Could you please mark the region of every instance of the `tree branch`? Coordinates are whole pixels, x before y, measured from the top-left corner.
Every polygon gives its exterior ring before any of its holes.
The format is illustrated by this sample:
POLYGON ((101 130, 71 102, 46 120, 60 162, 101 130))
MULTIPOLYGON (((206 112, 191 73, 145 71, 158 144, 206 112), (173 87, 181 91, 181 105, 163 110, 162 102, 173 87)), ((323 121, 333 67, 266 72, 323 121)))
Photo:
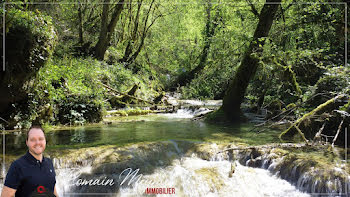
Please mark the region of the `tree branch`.
POLYGON ((321 138, 322 131, 323 131, 326 124, 326 122, 324 122, 324 123, 320 129, 319 130, 314 137, 312 145, 314 145, 314 144, 316 141, 317 140, 321 138))
POLYGON ((344 121, 345 117, 344 117, 339 125, 337 132, 334 138, 331 146, 334 147, 334 144, 337 139, 338 136, 341 130, 342 125, 344 121))
POLYGON ((259 18, 260 15, 256 9, 254 5, 255 4, 252 4, 250 0, 246 0, 249 5, 250 5, 252 13, 257 17, 259 18))

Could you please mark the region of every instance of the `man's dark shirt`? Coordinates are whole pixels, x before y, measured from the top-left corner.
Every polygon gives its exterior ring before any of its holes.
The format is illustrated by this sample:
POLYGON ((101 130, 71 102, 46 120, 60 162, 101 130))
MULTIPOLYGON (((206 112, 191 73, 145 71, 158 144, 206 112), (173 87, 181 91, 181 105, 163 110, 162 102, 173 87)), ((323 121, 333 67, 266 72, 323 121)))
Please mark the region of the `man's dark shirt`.
POLYGON ((38 186, 43 186, 48 189, 52 193, 54 191, 54 187, 56 182, 54 169, 51 159, 43 157, 42 162, 38 160, 28 152, 26 154, 18 159, 12 163, 7 174, 4 185, 17 190, 15 196, 18 197, 28 197, 37 190, 38 186))

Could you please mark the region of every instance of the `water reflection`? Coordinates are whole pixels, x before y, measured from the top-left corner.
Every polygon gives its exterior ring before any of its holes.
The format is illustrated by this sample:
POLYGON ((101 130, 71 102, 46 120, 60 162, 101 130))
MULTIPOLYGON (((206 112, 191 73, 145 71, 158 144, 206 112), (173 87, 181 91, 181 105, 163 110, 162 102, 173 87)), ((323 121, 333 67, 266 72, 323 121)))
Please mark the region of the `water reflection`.
MULTIPOLYGON (((121 146, 126 144, 143 142, 160 141, 172 139, 199 141, 209 141, 211 140, 231 142, 235 141, 253 144, 261 144, 273 141, 278 141, 278 131, 267 131, 259 134, 253 131, 251 133, 252 124, 226 125, 211 124, 200 121, 192 121, 187 119, 183 119, 165 118, 161 119, 157 116, 154 116, 154 120, 150 120, 150 116, 139 116, 138 118, 144 117, 144 120, 140 119, 136 121, 114 123, 110 125, 102 125, 94 127, 84 127, 74 128, 67 130, 57 130, 46 133, 48 147, 53 148, 58 147, 68 147, 66 148, 96 146, 106 144, 119 145, 121 146)), ((16 150, 26 150, 25 140, 25 133, 10 134, 6 134, 6 153, 11 153, 16 150)))
MULTIPOLYGON (((86 144, 96 142, 101 140, 102 132, 101 128, 88 129, 84 128, 74 128, 70 130, 60 130, 47 133, 46 134, 47 146, 63 145, 86 144)), ((27 148, 26 143, 26 136, 25 132, 18 132, 12 133, 5 134, 5 146, 6 154, 11 153, 20 153, 24 152, 27 148)), ((2 148, 3 141, 1 139, 0 144, 2 148)))

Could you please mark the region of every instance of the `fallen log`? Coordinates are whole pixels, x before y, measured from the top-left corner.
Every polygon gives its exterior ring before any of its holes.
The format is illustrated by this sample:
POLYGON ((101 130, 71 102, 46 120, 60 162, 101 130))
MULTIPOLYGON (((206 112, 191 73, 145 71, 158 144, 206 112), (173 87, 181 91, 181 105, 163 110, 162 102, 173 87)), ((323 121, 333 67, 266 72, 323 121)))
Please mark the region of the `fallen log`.
POLYGON ((115 88, 110 87, 107 85, 101 82, 101 85, 108 89, 113 91, 114 92, 123 96, 129 97, 136 100, 151 104, 155 104, 151 101, 149 101, 139 98, 136 97, 128 94, 127 93, 123 93, 119 91, 114 89, 115 88))
POLYGON ((283 115, 285 115, 277 121, 276 121, 271 124, 266 128, 262 130, 258 131, 258 133, 260 133, 274 126, 279 124, 281 121, 285 120, 286 117, 299 107, 306 103, 307 103, 317 96, 324 95, 324 93, 318 93, 309 98, 305 101, 297 104, 293 107, 284 111, 283 111, 275 116, 259 124, 253 126, 256 127, 249 131, 253 131, 255 130, 261 126, 263 126, 269 122, 270 122, 279 117, 283 115))
MULTIPOLYGON (((330 99, 324 103, 320 105, 310 112, 304 115, 293 123, 289 128, 282 132, 279 136, 280 140, 282 140, 282 137, 286 134, 293 128, 298 128, 298 124, 299 125, 304 121, 313 116, 318 112, 322 110, 329 105, 333 103, 338 99, 342 98, 346 95, 341 94, 343 95, 339 95, 331 99, 330 99)), ((299 133, 303 138, 305 140, 303 136, 304 135, 301 131, 298 130, 299 133)))
POLYGON ((304 133, 301 131, 297 125, 294 125, 294 127, 298 132, 302 138, 305 142, 307 145, 308 143, 308 141, 305 137, 304 133))

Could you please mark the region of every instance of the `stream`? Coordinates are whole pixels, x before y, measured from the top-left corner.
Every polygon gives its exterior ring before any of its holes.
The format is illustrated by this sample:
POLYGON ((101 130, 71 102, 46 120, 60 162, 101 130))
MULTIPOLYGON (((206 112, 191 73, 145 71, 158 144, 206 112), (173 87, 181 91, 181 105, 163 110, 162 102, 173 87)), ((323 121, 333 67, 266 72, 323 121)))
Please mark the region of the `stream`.
MULTIPOLYGON (((114 194, 105 193, 106 196, 147 196, 145 192, 147 188, 174 188, 177 196, 239 196, 243 197, 258 196, 299 197, 306 197, 311 195, 298 191, 296 188, 286 181, 274 176, 266 170, 262 169, 247 167, 241 165, 237 162, 236 171, 231 178, 228 176, 231 164, 231 162, 225 160, 221 161, 208 161, 195 157, 182 157, 184 158, 174 160, 171 165, 163 168, 158 168, 150 174, 143 175, 139 182, 128 185, 128 182, 125 182, 125 187, 122 187, 114 194)), ((57 181, 59 183, 58 187, 63 196, 78 196, 77 193, 72 193, 67 185, 72 185, 73 183, 67 180, 67 176, 72 180, 81 173, 91 173, 91 167, 86 167, 77 172, 77 169, 63 169, 58 172, 57 181)), ((102 194, 105 192, 99 190, 95 191, 89 188, 87 191, 91 194, 97 193, 102 194)), ((121 183, 117 174, 114 179, 119 184, 121 183)), ((80 189, 79 193, 86 194, 86 190, 80 189)), ((76 185, 80 181, 75 181, 76 185)), ((104 187, 110 187, 109 185, 104 187)))
MULTIPOLYGON (((191 120, 195 115, 205 112, 207 108, 182 108, 175 113, 122 117, 118 117, 119 121, 104 125, 71 128, 67 130, 56 130, 46 134, 47 140, 46 156, 52 157, 56 169, 57 189, 60 196, 155 196, 146 192, 154 188, 164 188, 163 192, 167 192, 172 194, 158 194, 158 196, 231 196, 246 197, 265 196, 286 197, 323 196, 324 191, 329 196, 345 196, 349 185, 350 176, 344 179, 331 177, 327 186, 321 184, 319 180, 309 180, 311 175, 306 176, 306 172, 300 172, 297 178, 292 179, 291 176, 296 176, 297 168, 291 175, 285 176, 276 167, 281 161, 273 156, 274 152, 268 151, 254 157, 252 152, 235 151, 218 154, 227 144, 252 145, 262 145, 278 140, 277 136, 280 131, 274 130, 267 130, 261 133, 252 131, 253 125, 248 123, 235 125, 215 124, 191 120), (256 162, 260 158, 261 163, 256 162)), ((20 132, 6 134, 6 157, 15 159, 26 151, 25 140, 25 135, 20 132)), ((2 162, 1 189, 5 172, 10 163, 2 162)), ((344 167, 340 167, 340 172, 344 174, 344 167)))

